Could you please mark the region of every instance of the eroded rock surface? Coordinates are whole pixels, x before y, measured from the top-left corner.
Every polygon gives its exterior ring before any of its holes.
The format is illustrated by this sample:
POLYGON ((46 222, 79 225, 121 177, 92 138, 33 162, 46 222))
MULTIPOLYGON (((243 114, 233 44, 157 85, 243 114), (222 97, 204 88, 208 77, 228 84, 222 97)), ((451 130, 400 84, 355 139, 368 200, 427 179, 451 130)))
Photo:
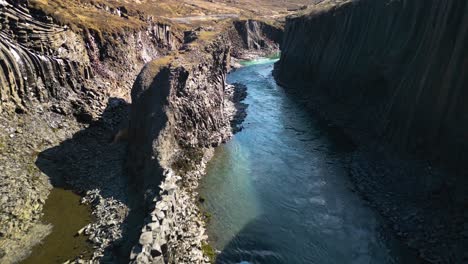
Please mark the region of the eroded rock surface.
POLYGON ((25 108, 27 104, 31 105, 32 101, 45 102, 53 98, 65 100, 70 95, 69 91, 76 87, 78 78, 90 78, 92 73, 84 42, 79 36, 66 28, 55 25, 45 17, 34 17, 30 10, 24 6, 3 1, 0 5, 0 14, 1 26, 0 37, 2 68, 0 76, 1 91, 0 95, 1 99, 0 108, 10 104, 20 110, 25 108))
POLYGON ((230 38, 234 48, 233 56, 238 58, 249 59, 254 58, 251 56, 260 56, 271 55, 279 52, 279 46, 282 42, 283 30, 280 25, 275 25, 264 22, 253 20, 243 20, 234 22, 234 28, 230 32, 230 38))

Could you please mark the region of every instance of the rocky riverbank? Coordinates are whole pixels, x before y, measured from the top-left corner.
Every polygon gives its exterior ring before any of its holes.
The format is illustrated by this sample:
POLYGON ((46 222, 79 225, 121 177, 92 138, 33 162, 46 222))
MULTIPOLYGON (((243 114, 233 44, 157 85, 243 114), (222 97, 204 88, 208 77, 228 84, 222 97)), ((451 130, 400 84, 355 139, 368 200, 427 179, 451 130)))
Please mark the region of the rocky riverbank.
MULTIPOLYGON (((212 263, 214 255, 207 254, 208 243, 205 231, 205 218, 198 207, 199 196, 196 191, 199 181, 204 175, 207 162, 212 158, 214 147, 203 148, 203 158, 192 170, 181 177, 176 175, 172 169, 168 169, 163 172, 164 181, 160 185, 160 194, 153 199, 152 210, 147 218, 140 237, 138 245, 133 248, 130 258, 134 263, 212 263)), ((231 122, 232 132, 236 131, 245 116, 245 106, 241 102, 245 97, 245 86, 227 85, 225 92, 226 97, 223 108, 224 114, 231 122), (242 95, 236 97, 238 93, 242 95)), ((226 139, 231 136, 226 133, 226 139)))
POLYGON ((41 223, 42 208, 46 201, 49 192, 52 187, 48 179, 35 164, 38 154, 42 151, 52 146, 82 127, 75 124, 67 122, 58 115, 42 113, 38 108, 36 113, 26 117, 15 114, 4 115, 0 117, 0 170, 2 175, 0 181, 0 190, 1 196, 0 207, 0 258, 2 262, 9 263, 24 257, 29 253, 27 249, 36 244, 50 232, 51 228, 47 223, 41 223))

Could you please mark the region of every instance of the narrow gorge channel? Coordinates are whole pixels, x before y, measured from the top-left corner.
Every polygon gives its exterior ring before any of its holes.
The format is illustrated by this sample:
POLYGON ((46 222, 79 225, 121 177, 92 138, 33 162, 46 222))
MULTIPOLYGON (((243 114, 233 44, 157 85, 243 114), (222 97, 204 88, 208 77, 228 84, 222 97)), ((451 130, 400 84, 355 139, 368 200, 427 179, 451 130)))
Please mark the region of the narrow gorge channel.
POLYGON ((248 106, 243 130, 235 135, 233 139, 217 149, 214 157, 207 166, 207 174, 202 180, 200 187, 201 205, 208 217, 208 234, 214 247, 222 252, 217 257, 217 263, 380 263, 420 263, 413 253, 392 237, 383 225, 381 218, 369 208, 352 189, 342 158, 352 151, 352 144, 329 129, 320 120, 315 120, 279 86, 275 82, 272 76, 274 59, 265 59, 251 62, 228 76, 228 83, 240 83, 247 86, 248 95, 245 101, 248 106))

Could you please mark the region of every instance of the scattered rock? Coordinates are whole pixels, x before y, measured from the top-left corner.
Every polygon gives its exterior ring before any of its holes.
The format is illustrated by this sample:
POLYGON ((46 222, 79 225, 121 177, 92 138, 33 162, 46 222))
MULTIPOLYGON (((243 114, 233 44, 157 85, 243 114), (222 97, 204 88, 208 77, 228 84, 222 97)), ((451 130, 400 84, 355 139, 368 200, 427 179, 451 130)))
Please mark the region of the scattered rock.
POLYGON ((153 241, 153 236, 152 232, 145 232, 141 234, 139 241, 139 243, 143 246, 151 244, 153 241))

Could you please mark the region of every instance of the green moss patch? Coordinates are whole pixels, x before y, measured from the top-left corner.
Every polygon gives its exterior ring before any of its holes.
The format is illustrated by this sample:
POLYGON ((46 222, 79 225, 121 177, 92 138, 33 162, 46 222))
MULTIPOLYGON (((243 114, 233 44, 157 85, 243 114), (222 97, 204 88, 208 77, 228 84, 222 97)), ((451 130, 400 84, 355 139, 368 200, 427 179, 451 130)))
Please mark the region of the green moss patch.
POLYGON ((211 263, 215 263, 216 258, 216 254, 214 249, 213 248, 209 243, 205 242, 203 242, 202 245, 202 251, 205 256, 209 257, 211 263))
POLYGON ((175 160, 172 164, 172 167, 175 172, 180 175, 183 175, 195 169, 197 164, 200 164, 203 158, 204 154, 203 150, 198 148, 192 147, 186 147, 182 152, 175 160))

